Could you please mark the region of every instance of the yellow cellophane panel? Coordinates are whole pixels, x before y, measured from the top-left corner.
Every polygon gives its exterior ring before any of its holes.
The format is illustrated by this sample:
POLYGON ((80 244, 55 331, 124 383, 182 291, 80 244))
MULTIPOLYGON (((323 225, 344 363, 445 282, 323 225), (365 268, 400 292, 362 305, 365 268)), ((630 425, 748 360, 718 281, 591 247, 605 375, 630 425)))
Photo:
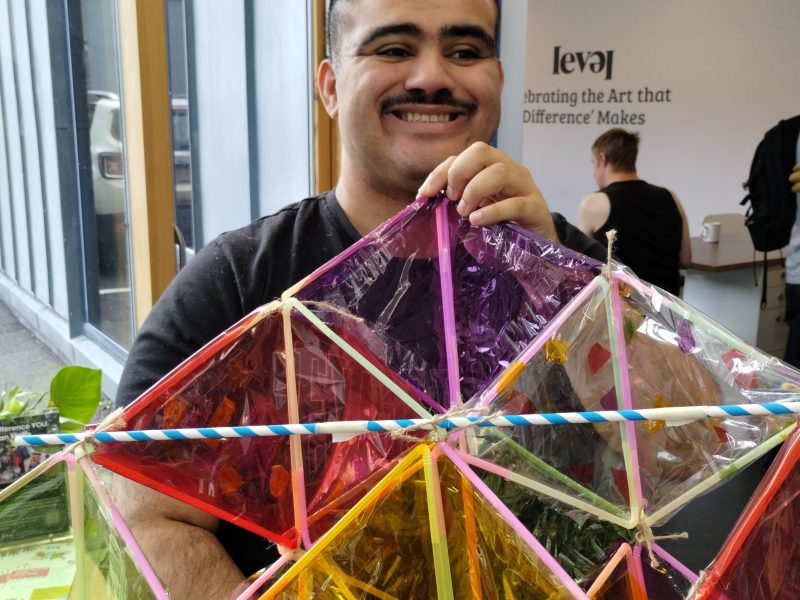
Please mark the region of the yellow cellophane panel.
POLYGON ((455 465, 444 457, 439 458, 439 471, 449 550, 454 597, 461 599, 492 599, 497 598, 526 600, 572 598, 551 572, 543 566, 535 553, 474 487, 455 465))
MULTIPOLYGON (((421 445, 416 448, 332 530, 290 569, 262 598, 269 599, 305 598, 347 600, 404 600, 410 598, 437 598, 437 586, 431 538, 431 528, 423 461, 430 451, 429 447, 421 445)), ((447 457, 438 454, 439 490, 441 494, 454 598, 463 599, 515 598, 552 600, 572 597, 538 559, 535 553, 519 536, 447 457)))
POLYGON ((418 447, 396 468, 327 535, 323 538, 288 572, 262 598, 297 598, 365 600, 381 599, 436 598, 436 578, 432 550, 425 477, 420 456, 428 447, 418 447))

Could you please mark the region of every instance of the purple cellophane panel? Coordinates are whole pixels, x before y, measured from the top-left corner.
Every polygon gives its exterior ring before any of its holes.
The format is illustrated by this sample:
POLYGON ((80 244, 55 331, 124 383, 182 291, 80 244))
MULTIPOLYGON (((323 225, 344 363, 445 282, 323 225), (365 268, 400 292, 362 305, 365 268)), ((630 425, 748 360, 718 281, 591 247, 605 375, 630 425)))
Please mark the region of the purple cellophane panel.
MULTIPOLYGON (((447 226, 449 231, 455 325, 462 400, 482 391, 536 336, 551 319, 598 273, 600 263, 508 223, 476 228, 457 214, 454 204, 445 199, 434 199, 413 205, 342 258, 317 272, 295 296, 302 301, 326 303, 362 319, 384 347, 370 347, 375 356, 386 356, 387 366, 415 387, 421 398, 435 408, 449 407, 443 302, 435 209, 441 201, 447 202, 447 226)), ((326 310, 311 306, 324 320, 326 310)))

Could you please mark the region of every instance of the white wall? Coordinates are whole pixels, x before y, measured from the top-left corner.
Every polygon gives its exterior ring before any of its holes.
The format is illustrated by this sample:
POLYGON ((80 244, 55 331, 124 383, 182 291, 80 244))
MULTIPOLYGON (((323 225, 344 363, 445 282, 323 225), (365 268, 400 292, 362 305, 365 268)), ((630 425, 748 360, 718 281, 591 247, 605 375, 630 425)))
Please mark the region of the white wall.
POLYGON ((221 232, 243 226, 260 216, 274 212, 309 195, 312 185, 310 143, 312 81, 310 77, 308 1, 260 0, 253 4, 254 81, 250 82, 255 96, 255 114, 249 113, 245 37, 245 4, 243 0, 220 2, 193 0, 196 98, 189 99, 197 112, 199 169, 195 176, 199 178, 203 235, 203 243, 207 243, 221 232), (251 197, 251 176, 257 179, 256 198, 251 197), (257 132, 255 143, 251 148, 249 135, 253 127, 257 132))
POLYGON ((669 2, 614 0, 593 3, 577 0, 529 0, 527 20, 527 54, 524 68, 525 92, 578 92, 578 103, 523 102, 523 110, 565 114, 590 113, 590 125, 525 123, 518 113, 513 116, 523 132, 523 162, 530 169, 552 208, 575 220, 580 199, 597 188, 591 175, 590 146, 599 134, 614 125, 597 123, 600 111, 641 115, 642 124, 620 126, 640 132, 642 139, 638 165, 640 177, 675 190, 684 202, 692 233, 696 234, 705 213, 744 212, 737 204, 744 195, 741 185, 746 178, 755 147, 765 131, 780 119, 800 114, 800 3, 796 0, 772 0, 758 3, 747 0, 673 0, 669 2), (571 74, 554 74, 554 47, 564 52, 614 50, 611 80, 586 68, 581 74, 575 62, 571 74), (637 95, 642 89, 669 91, 669 101, 642 103, 637 95), (610 91, 632 91, 630 102, 609 103, 610 91), (580 94, 586 90, 605 93, 604 102, 591 104, 580 94))
POLYGON ((189 99, 198 117, 198 137, 195 141, 198 155, 199 169, 194 174, 201 191, 201 218, 204 244, 221 232, 240 227, 251 221, 250 198, 250 169, 248 139, 247 89, 244 28, 245 24, 244 3, 240 0, 225 2, 209 2, 202 0, 192 0, 194 4, 194 33, 196 96, 189 99))
POLYGON ((500 45, 500 55, 506 75, 501 101, 502 117, 497 136, 497 146, 516 161, 522 161, 523 145, 523 131, 520 125, 522 119, 523 99, 526 81, 521 75, 524 71, 526 54, 527 23, 528 4, 527 0, 504 0, 502 4, 500 45))
POLYGON ((311 69, 310 13, 306 2, 278 0, 262 1, 254 5, 256 29, 255 42, 256 99, 258 107, 259 173, 259 216, 273 213, 290 203, 297 202, 311 193, 313 175, 311 130, 314 122, 311 110, 314 85, 311 69))

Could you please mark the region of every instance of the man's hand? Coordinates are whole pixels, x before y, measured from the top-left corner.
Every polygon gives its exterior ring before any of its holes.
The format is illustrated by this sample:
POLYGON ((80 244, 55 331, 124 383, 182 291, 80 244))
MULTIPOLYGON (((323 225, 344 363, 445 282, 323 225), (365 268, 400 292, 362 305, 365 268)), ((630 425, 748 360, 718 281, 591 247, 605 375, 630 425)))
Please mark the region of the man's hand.
POLYGON ((457 156, 450 157, 434 169, 420 188, 418 194, 430 198, 446 187, 446 193, 449 198, 458 202, 457 209, 462 216, 468 217, 473 225, 488 225, 503 221, 512 221, 525 228, 551 240, 558 241, 549 209, 529 171, 498 150, 483 142, 473 144, 457 156))
POLYGON ((794 166, 794 167, 792 172, 789 177, 789 182, 793 183, 792 190, 794 192, 800 193, 800 162, 794 166))

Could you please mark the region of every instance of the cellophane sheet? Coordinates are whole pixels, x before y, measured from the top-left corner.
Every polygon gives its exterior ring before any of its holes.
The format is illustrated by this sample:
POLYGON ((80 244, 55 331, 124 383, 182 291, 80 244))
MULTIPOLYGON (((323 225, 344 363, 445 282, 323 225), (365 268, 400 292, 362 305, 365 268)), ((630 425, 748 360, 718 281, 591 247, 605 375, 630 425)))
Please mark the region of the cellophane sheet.
POLYGON ((797 533, 800 524, 800 433, 795 431, 778 454, 735 526, 718 556, 709 568, 696 596, 700 600, 785 600, 800 598, 800 573, 797 566, 800 559, 800 544, 797 533))

